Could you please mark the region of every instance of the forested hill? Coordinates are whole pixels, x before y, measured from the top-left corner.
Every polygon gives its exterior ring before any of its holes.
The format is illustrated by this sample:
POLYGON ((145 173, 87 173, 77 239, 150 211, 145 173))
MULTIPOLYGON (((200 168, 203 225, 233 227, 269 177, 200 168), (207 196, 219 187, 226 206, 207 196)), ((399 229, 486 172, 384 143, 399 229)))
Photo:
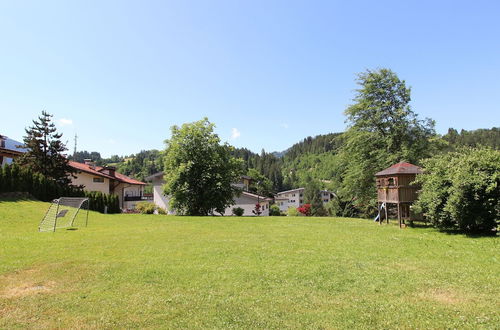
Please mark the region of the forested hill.
POLYGON ((251 169, 255 169, 270 181, 274 192, 293 188, 303 184, 308 179, 308 175, 319 180, 326 181, 332 174, 329 169, 337 149, 341 146, 340 133, 331 133, 312 137, 308 137, 281 153, 282 157, 277 156, 275 152, 269 154, 263 150, 260 154, 255 153, 245 148, 237 148, 232 151, 233 156, 244 160, 245 168, 247 172, 251 169))
POLYGON ((313 137, 307 137, 302 141, 295 144, 284 152, 284 157, 288 160, 292 160, 304 154, 308 153, 319 154, 327 152, 334 151, 340 147, 341 143, 339 138, 342 133, 329 133, 331 134, 320 135, 313 137))
POLYGON ((453 128, 449 128, 447 134, 443 136, 443 139, 448 142, 451 147, 455 147, 465 146, 476 147, 480 145, 487 146, 500 151, 500 127, 494 127, 490 129, 478 129, 469 131, 465 130, 461 130, 460 132, 453 128))
MULTIPOLYGON (((335 178, 338 165, 337 152, 342 145, 342 133, 331 133, 312 137, 308 137, 293 145, 285 151, 269 153, 263 150, 259 155, 245 148, 235 148, 232 152, 233 156, 244 160, 245 170, 247 174, 251 169, 254 176, 258 173, 262 176, 259 180, 269 179, 269 192, 275 192, 304 185, 307 180, 314 179, 318 180, 324 188, 335 188, 335 178)), ((162 170, 161 152, 157 150, 147 150, 128 156, 119 156, 115 155, 106 159, 102 158, 98 152, 79 151, 74 160, 82 162, 84 158, 90 158, 99 165, 115 165, 118 171, 143 181, 147 176, 162 170)), ((500 128, 496 127, 489 129, 480 129, 468 131, 464 130, 458 131, 452 128, 442 137, 444 148, 448 151, 463 146, 477 146, 482 145, 489 146, 495 149, 500 149, 500 128)))

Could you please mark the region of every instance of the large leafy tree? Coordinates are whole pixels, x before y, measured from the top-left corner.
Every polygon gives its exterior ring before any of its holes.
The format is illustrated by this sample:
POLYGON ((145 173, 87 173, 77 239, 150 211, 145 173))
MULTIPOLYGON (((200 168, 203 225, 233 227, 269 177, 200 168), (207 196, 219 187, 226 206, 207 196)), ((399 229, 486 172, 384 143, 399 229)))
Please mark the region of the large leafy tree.
POLYGON ((222 214, 226 208, 234 203, 234 196, 240 191, 231 184, 237 182, 242 172, 243 165, 242 160, 233 158, 230 154, 230 146, 226 144, 221 144, 220 139, 213 131, 215 126, 206 118, 196 122, 184 124, 180 127, 176 126, 171 127, 172 137, 166 141, 166 148, 164 160, 164 178, 166 182, 164 192, 171 196, 170 206, 180 214, 191 215, 208 215, 216 212, 222 214))
POLYGON ((33 172, 42 174, 47 178, 52 179, 61 184, 69 184, 71 180, 70 176, 76 171, 68 165, 68 160, 64 153, 67 149, 65 145, 61 140, 62 134, 57 132, 55 125, 52 121, 52 115, 42 110, 42 113, 37 120, 33 120, 33 125, 26 129, 26 134, 23 139, 26 151, 18 160, 21 165, 30 168, 33 172))
POLYGON ((419 211, 423 212, 433 225, 439 228, 457 229, 469 232, 490 232, 498 227, 500 216, 500 151, 486 147, 474 148, 463 147, 454 152, 437 155, 424 161, 425 170, 423 174, 417 176, 417 180, 422 186, 416 206, 419 211))
POLYGON ((355 205, 362 214, 367 215, 374 211, 376 194, 374 174, 378 171, 400 161, 406 161, 418 164, 420 160, 428 156, 431 149, 431 139, 435 134, 433 121, 429 119, 420 120, 410 107, 411 89, 395 73, 388 69, 380 69, 375 71, 369 70, 358 75, 357 83, 360 87, 356 92, 353 104, 346 109, 345 114, 350 128, 341 136, 343 142, 339 156, 340 157, 338 173, 341 183, 340 195, 353 200, 355 205))

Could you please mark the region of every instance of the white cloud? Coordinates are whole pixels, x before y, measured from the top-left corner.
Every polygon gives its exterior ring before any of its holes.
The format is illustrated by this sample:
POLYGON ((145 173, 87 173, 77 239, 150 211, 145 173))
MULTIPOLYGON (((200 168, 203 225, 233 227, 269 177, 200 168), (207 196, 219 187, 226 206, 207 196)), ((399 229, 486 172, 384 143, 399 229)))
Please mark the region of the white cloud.
POLYGON ((231 133, 231 139, 234 140, 240 137, 241 133, 240 132, 237 128, 232 128, 231 133))
POLYGON ((289 127, 288 123, 282 123, 281 122, 280 127, 287 129, 289 128, 289 127))
POLYGON ((58 120, 58 123, 62 126, 72 125, 73 123, 74 122, 70 119, 68 119, 62 118, 58 120))

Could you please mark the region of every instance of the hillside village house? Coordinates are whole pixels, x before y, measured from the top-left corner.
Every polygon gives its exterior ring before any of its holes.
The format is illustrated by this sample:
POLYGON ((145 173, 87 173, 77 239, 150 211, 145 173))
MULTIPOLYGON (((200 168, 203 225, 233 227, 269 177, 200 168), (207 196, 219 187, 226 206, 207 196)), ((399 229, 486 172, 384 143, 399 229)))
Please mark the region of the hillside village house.
POLYGON ((0 166, 7 164, 11 164, 13 160, 21 155, 25 151, 19 146, 23 143, 7 138, 6 136, 0 135, 0 166))
MULTIPOLYGON (((275 202, 279 207, 281 211, 287 211, 291 207, 297 208, 304 204, 303 196, 305 188, 298 188, 289 190, 286 191, 278 192, 275 197, 275 202)), ((321 197, 324 204, 328 203, 333 197, 334 195, 333 193, 326 190, 320 190, 321 197)))
POLYGON ((145 183, 131 178, 117 172, 114 167, 109 166, 105 167, 96 166, 91 160, 86 159, 84 163, 69 161, 69 165, 77 171, 75 178, 71 178, 73 185, 83 185, 85 191, 97 191, 108 194, 116 194, 119 198, 119 204, 121 209, 134 209, 137 202, 142 201, 145 183))
MULTIPOLYGON (((234 208, 241 207, 244 211, 243 216, 253 216, 256 204, 260 204, 261 208, 261 216, 269 216, 269 209, 272 199, 267 197, 255 194, 248 191, 251 180, 251 178, 247 176, 242 176, 240 182, 233 185, 242 189, 240 196, 235 197, 235 204, 225 209, 224 215, 228 216, 232 214, 232 209, 234 208)), ((153 198, 154 202, 157 206, 167 210, 169 214, 174 214, 175 212, 169 208, 169 197, 163 193, 163 189, 162 186, 166 183, 163 179, 163 172, 159 172, 145 179, 153 183, 153 198)))

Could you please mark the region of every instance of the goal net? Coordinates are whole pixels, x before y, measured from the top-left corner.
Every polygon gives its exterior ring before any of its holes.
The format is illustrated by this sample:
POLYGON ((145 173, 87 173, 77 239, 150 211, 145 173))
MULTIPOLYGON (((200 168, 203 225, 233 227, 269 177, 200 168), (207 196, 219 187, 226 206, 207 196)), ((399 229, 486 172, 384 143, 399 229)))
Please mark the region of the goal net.
POLYGON ((60 228, 67 228, 81 226, 87 226, 88 220, 89 202, 89 198, 69 197, 61 197, 61 198, 53 200, 50 206, 39 225, 39 231, 41 232, 54 231, 60 228))

